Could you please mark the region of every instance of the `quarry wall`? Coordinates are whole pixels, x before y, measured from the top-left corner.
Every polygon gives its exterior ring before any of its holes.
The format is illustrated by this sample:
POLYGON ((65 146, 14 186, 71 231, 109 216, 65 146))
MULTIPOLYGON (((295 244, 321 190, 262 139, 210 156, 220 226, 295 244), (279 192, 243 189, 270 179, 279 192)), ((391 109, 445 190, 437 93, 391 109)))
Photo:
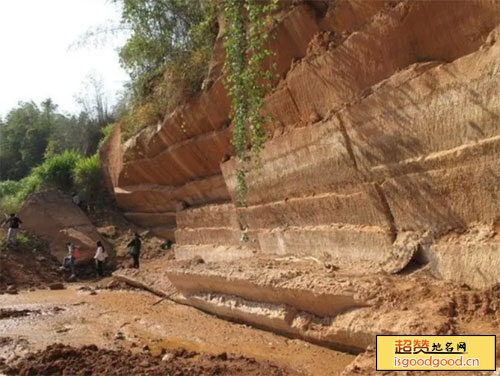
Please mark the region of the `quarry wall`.
POLYGON ((273 117, 260 168, 249 166, 247 207, 235 206, 236 181, 234 173, 237 166, 231 145, 230 103, 221 78, 164 119, 163 123, 146 128, 120 147, 118 128, 108 141, 101 155, 108 185, 128 219, 177 241, 176 257, 188 258, 198 254, 207 259, 249 257, 259 253, 370 261, 381 264, 403 251, 401 237, 414 233, 421 258, 430 263, 435 275, 483 288, 500 281, 497 271, 500 258, 500 118, 500 45, 499 37, 500 2, 493 0, 447 1, 389 1, 341 0, 326 3, 323 7, 302 1, 288 9, 277 24, 271 44, 281 79, 267 99, 265 111, 273 117))

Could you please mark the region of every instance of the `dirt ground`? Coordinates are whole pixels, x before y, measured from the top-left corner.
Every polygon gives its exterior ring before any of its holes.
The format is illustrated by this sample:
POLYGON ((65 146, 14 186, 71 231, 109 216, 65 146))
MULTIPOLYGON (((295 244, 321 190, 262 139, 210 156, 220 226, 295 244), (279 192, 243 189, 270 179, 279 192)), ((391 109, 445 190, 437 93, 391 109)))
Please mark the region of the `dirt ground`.
POLYGON ((51 255, 46 244, 32 237, 25 243, 21 244, 15 249, 6 247, 5 240, 5 231, 0 230, 0 236, 2 240, 0 243, 0 295, 4 293, 16 293, 18 289, 38 288, 46 286, 50 283, 62 281, 62 276, 58 269, 61 262, 51 255))
MULTIPOLYGON (((128 351, 138 355, 137 362, 145 364, 151 358, 151 372, 178 372, 182 375, 192 369, 208 375, 216 368, 231 373, 234 367, 242 367, 244 374, 269 374, 267 361, 276 365, 278 374, 338 375, 349 376, 376 375, 374 352, 369 350, 357 357, 300 341, 289 339, 243 325, 231 323, 130 287, 111 278, 96 279, 92 265, 80 265, 78 282, 66 284, 66 290, 50 291, 47 286, 65 279, 58 269, 60 262, 52 257, 41 244, 30 243, 28 247, 12 250, 2 249, 0 256, 0 292, 18 295, 0 295, 0 363, 11 374, 24 374, 31 365, 43 374, 43 367, 54 367, 56 374, 72 374, 73 369, 48 362, 52 354, 62 352, 76 358, 92 354, 103 360, 93 372, 103 372, 110 359, 129 358, 128 351), (182 358, 164 368, 158 357, 179 348, 200 354, 189 360, 182 358), (210 356, 217 356, 222 353, 245 357, 235 363, 220 365, 219 358, 210 363, 210 356), (193 359, 206 359, 211 365, 192 365, 193 359), (43 351, 27 359, 27 354, 34 351, 43 351), (58 343, 73 347, 47 347, 58 343), (257 359, 257 365, 247 359, 257 359), (98 348, 80 348, 93 345, 98 348), (144 351, 146 345, 151 351, 144 351)), ((230 281, 244 279, 257 285, 309 290, 319 293, 347 293, 368 304, 367 315, 377 326, 395 317, 413 317, 404 326, 414 334, 500 334, 500 286, 485 291, 474 290, 466 286, 434 279, 425 266, 413 264, 397 275, 387 275, 369 267, 356 269, 332 259, 326 262, 311 258, 279 257, 258 257, 230 262, 206 263, 201 260, 174 261, 172 250, 163 249, 161 240, 145 234, 141 270, 129 269, 130 259, 123 253, 133 230, 125 223, 121 229, 104 226, 99 230, 106 233, 117 251, 118 273, 130 276, 167 293, 175 290, 166 276, 167 271, 222 276, 230 281)))
MULTIPOLYGON (((42 290, 21 292, 17 295, 4 295, 0 301, 0 310, 12 312, 0 320, 1 336, 9 339, 0 341, 0 364, 9 364, 14 373, 33 367, 54 365, 50 354, 67 351, 78 360, 81 352, 98 354, 100 366, 107 366, 109 358, 120 359, 129 351, 138 356, 137 360, 144 365, 151 360, 152 370, 164 355, 180 348, 199 354, 189 360, 182 359, 175 363, 173 374, 185 375, 194 374, 210 375, 220 368, 221 375, 338 375, 355 357, 295 339, 290 339, 243 325, 221 320, 190 307, 173 303, 141 291, 133 291, 101 289, 95 286, 71 284, 64 290, 42 290), (57 342, 77 348, 94 345, 100 350, 93 349, 77 350, 60 347, 45 349, 57 342), (28 352, 46 351, 28 359, 28 352), (228 354, 229 361, 220 360, 223 353, 228 354), (202 373, 189 373, 187 366, 202 373)), ((62 368, 62 361, 55 365, 62 368)))
POLYGON ((170 252, 166 247, 165 241, 151 234, 151 232, 135 225, 125 219, 121 213, 114 209, 103 207, 96 211, 89 214, 90 219, 97 228, 98 232, 102 235, 111 246, 116 259, 113 259, 113 267, 119 268, 128 268, 131 264, 130 258, 127 254, 127 244, 132 240, 134 233, 140 233, 142 242, 141 253, 141 260, 152 260, 166 255, 170 252))
MULTIPOLYGON (((21 230, 20 237, 25 240, 20 242, 16 248, 7 247, 5 242, 6 234, 5 229, 0 228, 0 294, 9 293, 15 293, 20 289, 47 288, 50 283, 68 281, 70 275, 69 271, 59 271, 62 261, 51 254, 48 243, 33 235, 21 230)), ((142 249, 141 260, 152 260, 172 253, 164 247, 164 241, 135 226, 124 219, 122 215, 115 210, 103 207, 99 212, 95 212, 89 217, 98 228, 99 233, 107 240, 111 247, 108 251, 111 256, 105 268, 105 274, 109 276, 116 269, 129 268, 132 262, 127 253, 127 245, 136 231, 142 235, 142 249)), ((92 259, 85 261, 76 261, 76 282, 84 280, 89 281, 97 279, 94 261, 92 259)))
POLYGON ((69 376, 114 375, 118 376, 125 375, 135 376, 150 375, 174 375, 178 376, 199 375, 235 375, 276 376, 299 375, 299 373, 279 367, 267 362, 258 362, 254 359, 222 353, 217 355, 200 355, 194 352, 189 352, 181 350, 166 352, 162 357, 155 357, 147 353, 138 353, 134 354, 126 351, 119 351, 100 349, 94 345, 84 346, 77 348, 60 344, 54 344, 39 352, 28 354, 12 367, 7 366, 3 371, 6 375, 30 376, 34 375, 69 376))
MULTIPOLYGON (((167 272, 187 273, 222 277, 229 281, 245 280, 257 285, 309 291, 320 294, 346 294, 365 304, 366 324, 379 328, 399 325, 413 334, 500 334, 500 286, 483 291, 433 278, 426 266, 413 263, 396 275, 383 273, 372 265, 348 265, 342 260, 330 259, 324 262, 311 257, 259 257, 228 262, 206 263, 201 259, 175 262, 172 249, 165 249, 163 241, 135 227, 111 210, 92 219, 99 231, 113 248, 114 258, 107 269, 108 277, 97 280, 92 262, 77 266, 77 282, 66 283, 63 290, 48 290, 54 282, 63 282, 67 276, 59 270, 60 261, 51 255, 46 244, 33 238, 15 250, 0 246, 0 374, 13 375, 111 375, 115 374, 146 375, 164 374, 183 375, 199 374, 206 375, 323 375, 362 376, 377 375, 373 348, 356 356, 256 329, 245 325, 228 322, 194 309, 128 286, 108 276, 114 270, 167 294, 177 291, 167 278, 167 272), (125 247, 135 231, 143 235, 143 247, 140 270, 131 269, 125 247)), ((476 372, 469 375, 490 375, 476 372)), ((496 349, 500 349, 500 337, 496 349)), ((401 373, 385 373, 392 376, 401 373)))
POLYGON ((192 261, 174 261, 167 258, 160 258, 145 264, 140 272, 129 270, 123 271, 161 289, 170 289, 166 274, 170 271, 222 277, 229 281, 246 280, 258 286, 269 286, 331 294, 349 294, 358 301, 367 304, 374 318, 379 318, 386 314, 399 312, 404 316, 412 317, 408 314, 413 311, 421 319, 409 326, 414 334, 497 334, 500 322, 500 286, 495 286, 487 290, 476 290, 465 285, 434 279, 427 266, 413 263, 400 273, 392 275, 373 270, 342 265, 334 260, 323 262, 310 258, 284 257, 255 257, 250 259, 226 262, 208 263, 192 261))

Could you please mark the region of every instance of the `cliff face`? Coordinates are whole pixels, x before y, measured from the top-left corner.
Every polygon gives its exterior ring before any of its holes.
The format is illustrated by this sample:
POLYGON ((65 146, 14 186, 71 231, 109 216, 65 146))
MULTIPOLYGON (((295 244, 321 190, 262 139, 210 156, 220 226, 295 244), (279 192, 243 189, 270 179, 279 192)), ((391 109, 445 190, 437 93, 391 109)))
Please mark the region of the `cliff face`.
POLYGON ((254 253, 287 254, 369 261, 390 267, 391 272, 401 269, 415 254, 431 263, 435 275, 479 286, 500 282, 497 271, 500 265, 500 169, 498 165, 500 153, 500 45, 499 36, 500 2, 494 0, 444 1, 386 1, 340 0, 329 2, 326 9, 304 3, 289 9, 275 29, 272 44, 282 79, 267 99, 266 110, 274 119, 268 130, 272 136, 262 153, 262 166, 248 172, 248 207, 238 209, 233 205, 235 194, 235 159, 222 162, 231 153, 229 115, 230 103, 220 78, 207 90, 164 119, 163 124, 143 130, 120 150, 117 139, 110 138, 101 156, 117 201, 129 218, 168 238, 175 232, 178 259, 199 254, 208 259, 250 256, 254 253), (242 239, 241 228, 246 228, 248 240, 242 239))

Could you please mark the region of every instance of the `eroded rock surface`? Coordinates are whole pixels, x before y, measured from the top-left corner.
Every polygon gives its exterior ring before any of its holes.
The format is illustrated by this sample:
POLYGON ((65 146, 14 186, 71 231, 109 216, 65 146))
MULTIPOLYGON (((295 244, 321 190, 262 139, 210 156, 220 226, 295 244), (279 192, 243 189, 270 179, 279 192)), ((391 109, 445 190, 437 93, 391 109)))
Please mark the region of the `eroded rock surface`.
POLYGON ((95 253, 95 246, 97 239, 106 244, 98 232, 85 213, 71 201, 71 198, 56 190, 49 190, 31 194, 24 203, 19 212, 19 217, 23 220, 22 228, 38 236, 49 243, 52 254, 60 259, 67 255, 67 249, 65 243, 70 242, 79 245, 81 252, 81 260, 89 259, 93 257, 95 253))
POLYGON ((404 275, 383 274, 375 263, 351 264, 344 259, 332 259, 328 262, 322 262, 314 258, 280 257, 265 257, 260 256, 241 260, 201 263, 194 261, 175 261, 165 258, 156 260, 143 265, 141 270, 124 269, 114 273, 115 277, 134 286, 144 288, 166 299, 189 305, 221 317, 323 345, 355 353, 360 353, 375 343, 376 334, 452 334, 476 332, 496 333, 495 324, 483 324, 496 322, 499 296, 497 288, 482 292, 449 282, 434 279, 430 274, 429 267, 416 269, 404 275))
POLYGON ((145 129, 126 144, 119 159, 110 139, 106 166, 117 202, 132 217, 170 238, 174 229, 180 259, 201 255, 207 261, 267 254, 310 256, 325 260, 332 256, 385 265, 388 272, 401 270, 412 257, 426 257, 435 276, 483 288, 500 282, 500 274, 495 273, 500 244, 496 235, 486 240, 444 240, 449 233, 463 233, 487 226, 494 234, 498 230, 500 201, 498 160, 500 156, 499 53, 500 2, 492 0, 448 1, 338 1, 312 5, 308 1, 283 10, 274 30, 276 38, 271 42, 281 79, 266 100, 265 110, 274 119, 268 126, 269 139, 261 155, 262 167, 246 166, 248 184, 247 207, 235 207, 237 162, 231 158, 229 101, 221 78, 158 124, 145 129), (409 248, 398 243, 405 233, 424 241, 409 248), (176 224, 169 221, 175 214, 176 224))

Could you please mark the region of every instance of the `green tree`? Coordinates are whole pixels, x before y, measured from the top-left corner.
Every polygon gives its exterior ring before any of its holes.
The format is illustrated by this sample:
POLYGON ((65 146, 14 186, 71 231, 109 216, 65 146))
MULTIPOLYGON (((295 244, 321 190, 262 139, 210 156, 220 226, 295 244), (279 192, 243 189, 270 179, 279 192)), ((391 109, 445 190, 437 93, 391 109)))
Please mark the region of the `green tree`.
MULTIPOLYGON (((130 30, 131 34, 127 42, 120 52, 121 63, 130 75, 133 83, 133 88, 139 96, 144 97, 151 93, 155 84, 162 79, 165 70, 170 63, 187 63, 191 54, 202 53, 207 67, 217 30, 214 6, 215 2, 210 0, 113 0, 122 4, 122 25, 130 30)), ((190 73, 187 69, 185 73, 190 73)))
POLYGON ((26 102, 20 103, 18 107, 9 112, 4 123, 0 123, 0 180, 10 179, 17 180, 27 175, 32 167, 42 162, 45 150, 47 146, 50 133, 55 124, 59 119, 57 115, 54 111, 55 107, 49 99, 42 104, 42 110, 33 102, 26 102))
POLYGON ((202 88, 203 81, 207 77, 214 44, 218 29, 216 14, 217 0, 112 0, 122 5, 121 25, 123 29, 127 29, 130 35, 126 43, 120 51, 120 63, 130 75, 131 81, 127 88, 121 104, 125 109, 120 117, 122 133, 125 137, 129 137, 145 126, 149 125, 163 118, 164 114, 170 111, 202 88))
POLYGON ((28 175, 35 166, 41 165, 43 161, 68 150, 76 150, 80 155, 89 156, 95 154, 105 126, 113 121, 113 116, 108 112, 104 94, 90 91, 88 106, 82 106, 84 110, 78 115, 65 115, 57 112, 57 105, 49 98, 38 106, 33 102, 22 102, 8 113, 5 120, 0 120, 0 180, 19 180, 28 175))

